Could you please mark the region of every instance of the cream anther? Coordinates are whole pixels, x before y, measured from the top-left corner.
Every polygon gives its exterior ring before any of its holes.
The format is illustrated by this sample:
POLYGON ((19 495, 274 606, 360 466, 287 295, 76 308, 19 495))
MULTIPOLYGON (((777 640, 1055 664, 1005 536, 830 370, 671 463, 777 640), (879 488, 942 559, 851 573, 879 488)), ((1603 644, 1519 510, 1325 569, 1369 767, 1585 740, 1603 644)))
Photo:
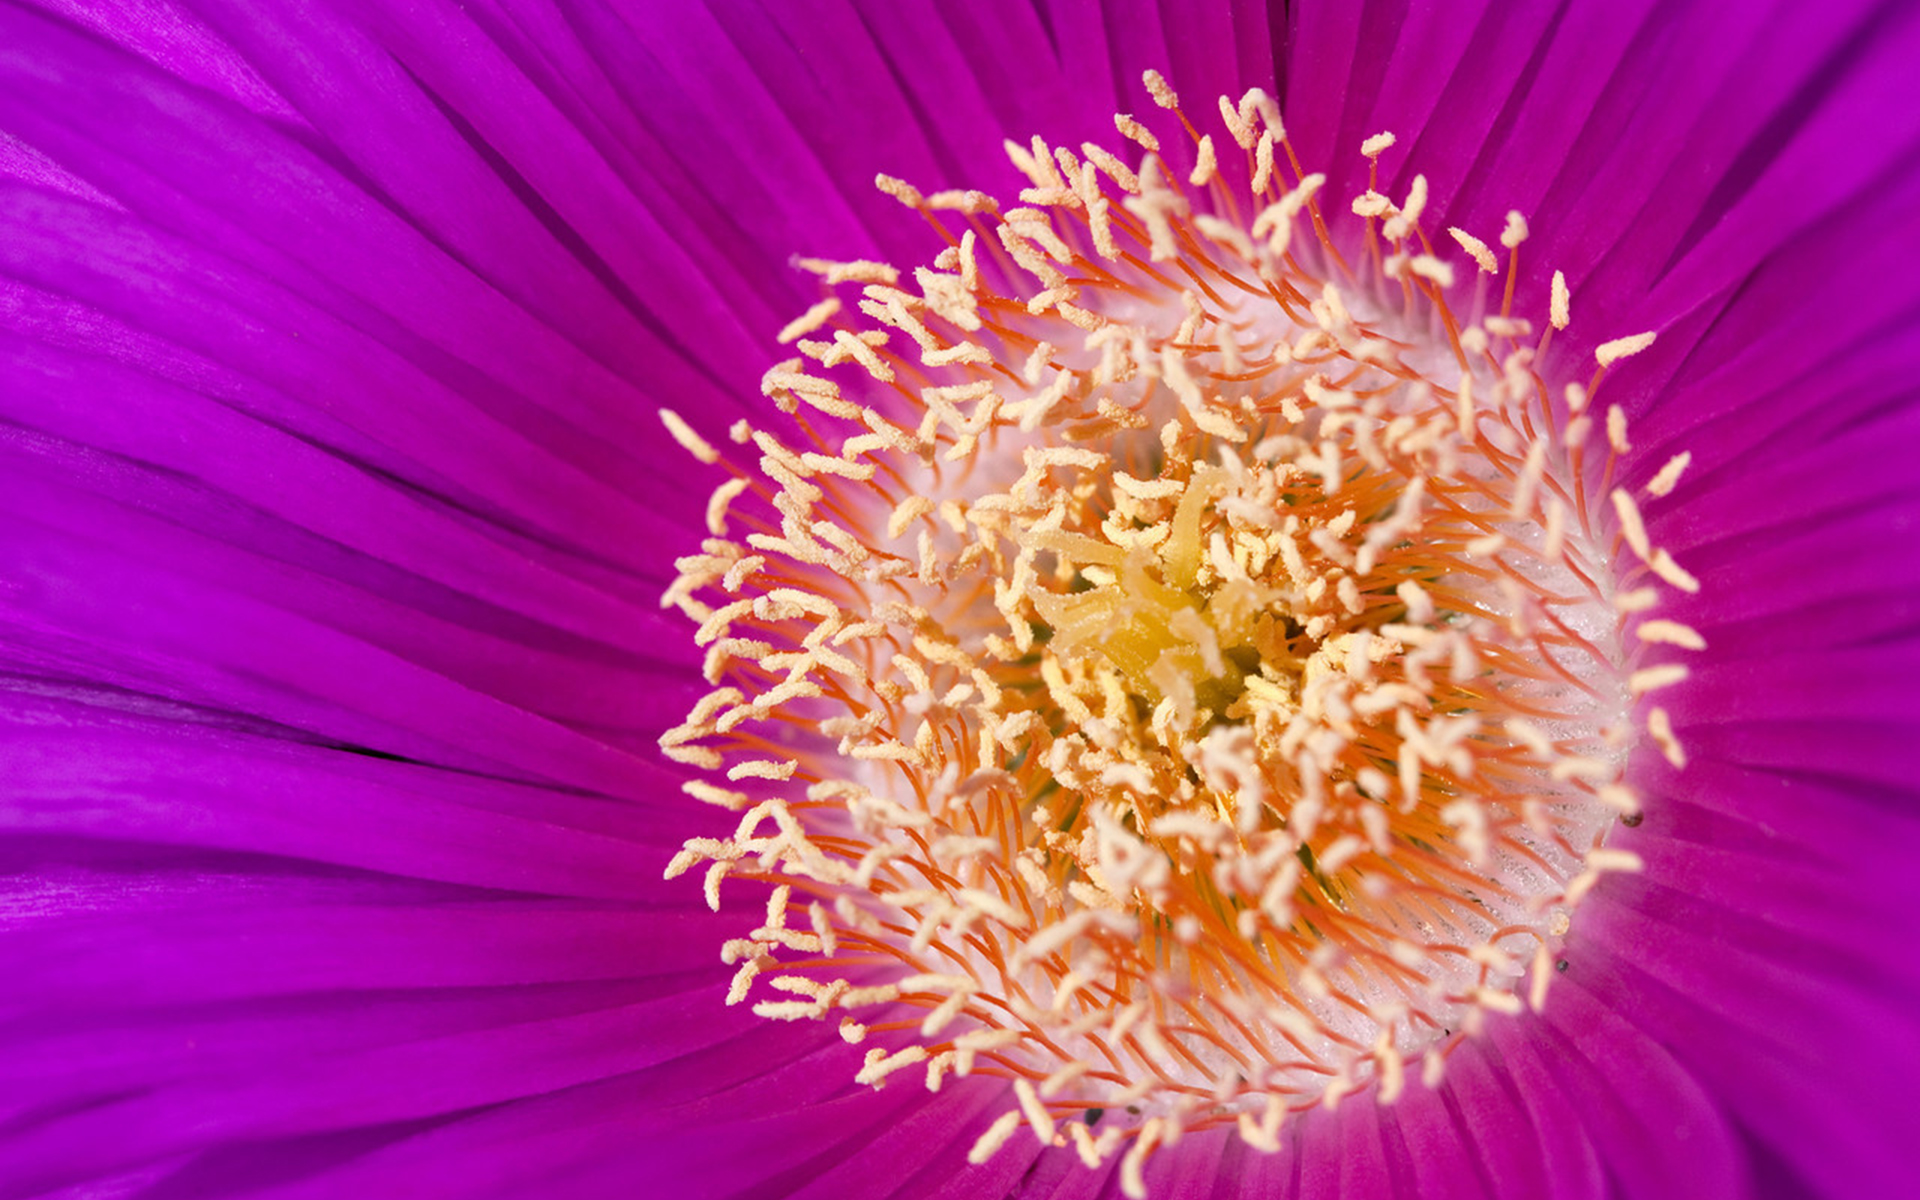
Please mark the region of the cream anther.
POLYGON ((1475 261, 1480 271, 1489 275, 1497 275, 1499 268, 1498 260, 1484 242, 1458 227, 1449 227, 1448 233, 1475 261))
POLYGON ((712 464, 720 461, 719 453, 693 430, 678 414, 669 409, 663 408, 658 411, 661 420, 675 441, 693 457, 703 463, 712 464))
POLYGON ((1603 343, 1596 348, 1595 355, 1597 361, 1602 368, 1610 367, 1615 362, 1642 352, 1654 344, 1658 335, 1652 331, 1640 334, 1616 339, 1603 343))
POLYGON ((1663 497, 1670 494, 1691 462, 1691 452, 1681 452, 1670 459, 1646 486, 1647 494, 1656 497, 1663 497))
POLYGON ((882 173, 876 175, 874 182, 877 190, 898 200, 907 207, 917 209, 923 206, 924 198, 921 193, 903 180, 882 173))
POLYGON ((1685 752, 1672 727, 1670 716, 1664 708, 1654 707, 1647 713, 1647 730, 1660 748, 1663 755, 1675 769, 1685 768, 1687 760, 1685 752))

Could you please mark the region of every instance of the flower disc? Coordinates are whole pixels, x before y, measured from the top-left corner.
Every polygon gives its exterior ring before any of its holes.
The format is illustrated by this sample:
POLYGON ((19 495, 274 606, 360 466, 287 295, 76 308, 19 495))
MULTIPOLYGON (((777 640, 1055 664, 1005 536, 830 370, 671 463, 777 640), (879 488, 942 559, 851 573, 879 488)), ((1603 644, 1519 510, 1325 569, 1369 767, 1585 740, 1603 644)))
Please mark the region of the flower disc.
MULTIPOLYGON (((1494 250, 1464 230, 1448 231, 1470 269, 1437 255, 1422 226, 1425 179, 1400 203, 1369 189, 1333 222, 1288 147, 1275 105, 1257 91, 1220 106, 1226 152, 1185 120, 1196 167, 1177 180, 1152 131, 1121 116, 1139 167, 1101 148, 1008 147, 1031 183, 1011 210, 974 191, 929 196, 882 176, 881 187, 929 217, 949 247, 909 280, 888 264, 801 262, 823 277, 824 299, 782 333, 800 354, 766 374, 765 392, 789 419, 731 433, 750 459, 714 494, 709 540, 666 597, 697 619, 712 691, 662 743, 675 758, 725 775, 687 790, 740 816, 730 835, 690 842, 668 874, 703 865, 712 905, 729 875, 770 883, 764 922, 723 949, 738 971, 730 999, 773 1019, 830 1019, 867 1054, 857 1079, 876 1086, 911 1066, 935 1089, 948 1074, 997 1073, 1013 1080, 1013 1105, 978 1142, 980 1161, 1023 1126, 1096 1162, 1124 1146, 1130 1193, 1146 1155, 1190 1127, 1233 1120, 1250 1144, 1272 1149, 1283 1115, 1369 1085, 1391 1102, 1415 1058, 1434 1083, 1450 1048, 1493 1014, 1539 1005, 1573 909, 1602 872, 1639 865, 1603 840, 1638 804, 1620 780, 1640 722, 1668 757, 1681 758, 1663 713, 1639 698, 1686 673, 1677 663, 1641 668, 1639 642, 1698 648, 1685 626, 1636 619, 1655 599, 1647 577, 1690 591, 1694 581, 1647 538, 1634 497, 1610 484, 1626 421, 1592 399, 1608 367, 1653 342, 1647 334, 1603 344, 1592 379, 1552 382, 1535 369, 1571 303, 1558 275, 1540 323, 1513 315, 1524 219, 1513 213, 1494 250)), ((726 458, 671 412, 668 428, 704 462, 726 458)), ((1375 164, 1393 143, 1383 134, 1361 148, 1375 164)), ((1155 98, 1178 114, 1172 91, 1150 73, 1155 98)), ((1684 458, 1648 489, 1670 491, 1684 458)))

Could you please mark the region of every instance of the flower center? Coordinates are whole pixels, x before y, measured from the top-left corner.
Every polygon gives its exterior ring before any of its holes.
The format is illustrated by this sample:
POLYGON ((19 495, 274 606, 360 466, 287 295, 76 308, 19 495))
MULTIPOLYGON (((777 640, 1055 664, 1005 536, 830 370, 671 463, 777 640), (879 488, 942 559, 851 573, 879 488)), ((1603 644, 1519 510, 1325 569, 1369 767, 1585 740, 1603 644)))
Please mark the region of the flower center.
MULTIPOLYGON (((709 903, 730 874, 771 884, 764 921, 722 950, 738 970, 730 999, 773 1019, 836 1019, 849 1043, 872 1043, 856 1078, 875 1086, 911 1066, 936 1090, 948 1073, 993 1072, 1013 1080, 1014 1104, 974 1149, 981 1161, 1024 1125, 1045 1143, 1072 1141, 1090 1164, 1126 1146, 1122 1181, 1135 1194, 1144 1157, 1186 1128, 1232 1120, 1251 1144, 1272 1149, 1283 1115, 1369 1085, 1391 1102, 1415 1057, 1429 1083, 1486 1016, 1539 1005, 1572 910, 1602 872, 1639 866, 1603 839, 1638 803, 1621 779, 1639 718, 1662 751, 1681 761, 1666 715, 1640 696, 1685 675, 1680 664, 1639 665, 1647 643, 1699 648, 1691 629, 1635 616, 1692 578, 1649 541, 1633 495, 1610 484, 1628 436, 1620 410, 1594 404, 1601 376, 1653 335, 1603 344, 1594 378, 1552 389, 1535 366, 1570 312, 1557 274, 1542 329, 1512 314, 1525 221, 1513 213, 1499 239, 1508 261, 1462 230, 1448 231, 1475 271, 1462 281, 1423 232, 1424 180, 1398 205, 1371 189, 1351 203, 1355 227, 1343 242, 1291 154, 1274 104, 1258 91, 1220 106, 1233 165, 1181 115, 1196 164, 1180 183, 1151 131, 1122 116, 1139 168, 1106 151, 1009 147, 1031 184, 1011 211, 974 192, 927 195, 882 176, 881 187, 927 216, 950 245, 908 288, 886 264, 809 262, 828 294, 781 335, 802 353, 765 376, 781 432, 736 425, 732 440, 760 452, 715 492, 709 540, 666 597, 697 619, 712 692, 661 742, 671 757, 727 776, 687 791, 740 815, 731 836, 691 841, 667 874, 705 864, 709 903)), ((704 462, 726 460, 671 412, 673 435, 704 462)), ((1375 166, 1393 141, 1382 134, 1361 148, 1375 166)), ((1684 457, 1645 489, 1670 492, 1684 457)), ((1155 98, 1178 115, 1173 93, 1150 72, 1155 98)))

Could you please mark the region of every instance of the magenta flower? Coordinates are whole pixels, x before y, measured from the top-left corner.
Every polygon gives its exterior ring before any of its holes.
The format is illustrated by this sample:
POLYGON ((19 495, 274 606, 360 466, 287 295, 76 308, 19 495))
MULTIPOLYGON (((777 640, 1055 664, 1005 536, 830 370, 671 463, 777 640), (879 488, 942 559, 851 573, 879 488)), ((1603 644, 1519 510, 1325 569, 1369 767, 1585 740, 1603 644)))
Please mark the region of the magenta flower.
MULTIPOLYGON (((1646 535, 1700 585, 1660 599, 1690 674, 1657 694, 1683 755, 1638 722, 1606 778, 1639 812, 1606 839, 1615 860, 1556 938, 1544 1006, 1519 982, 1446 1051, 1445 1073, 1384 1103, 1378 1053, 1341 1104, 1305 1092, 1265 1153, 1223 1118, 1141 1156, 1150 1196, 1898 1196, 1920 1189, 1908 1144, 1920 1089, 1920 884, 1915 884, 1920 562, 1920 275, 1920 13, 1907 3, 1791 3, 1767 10, 1696 4, 1201 6, 789 6, 183 5, 15 7, 0 13, 0 652, 5 654, 0 782, 0 1197, 642 1196, 1029 1197, 1120 1195, 1125 1163, 1021 1134, 980 1155, 983 1134, 1035 1101, 997 1066, 923 1089, 923 1065, 875 1089, 834 1021, 769 1021, 736 1003, 720 948, 755 924, 764 886, 734 879, 715 914, 695 881, 660 877, 690 839, 725 837, 734 818, 682 791, 698 773, 655 748, 709 688, 690 624, 658 602, 708 531, 715 470, 683 454, 655 416, 670 407, 723 452, 735 420, 793 432, 762 390, 783 327, 822 298, 793 255, 931 265, 945 245, 872 180, 1019 194, 1002 139, 1120 148, 1113 113, 1161 117, 1140 78, 1159 68, 1245 179, 1213 98, 1271 92, 1302 173, 1320 171, 1333 251, 1360 255, 1366 192, 1404 218, 1419 176, 1435 261, 1391 276, 1493 313, 1508 283, 1550 341, 1537 362, 1559 405, 1609 339, 1656 331, 1599 393, 1627 422, 1618 482, 1640 494, 1681 451, 1691 464, 1646 500, 1646 535), (1441 242, 1450 226, 1478 236, 1502 272, 1475 302, 1472 241, 1441 242), (1527 214, 1518 259, 1491 250, 1513 209, 1527 214), (1555 315, 1554 272, 1572 288, 1573 321, 1555 315), (1394 132, 1370 182, 1363 142, 1394 132)), ((1627 519, 1592 493, 1603 542, 1627 519)), ((1111 584, 1096 566, 1056 608, 1111 584)))

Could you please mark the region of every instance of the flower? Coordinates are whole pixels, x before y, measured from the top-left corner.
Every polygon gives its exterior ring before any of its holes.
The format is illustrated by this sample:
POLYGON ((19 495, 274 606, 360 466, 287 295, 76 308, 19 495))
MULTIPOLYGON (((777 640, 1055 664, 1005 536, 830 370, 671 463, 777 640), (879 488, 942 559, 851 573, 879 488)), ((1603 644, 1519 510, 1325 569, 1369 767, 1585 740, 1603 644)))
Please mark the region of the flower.
POLYGON ((1303 162, 1325 165, 1328 196, 1363 192, 1362 140, 1392 130, 1384 195, 1427 175, 1433 224, 1494 236, 1512 207, 1531 223, 1520 287, 1537 298, 1562 269, 1577 310, 1557 352, 1580 362, 1604 339, 1656 329, 1660 338, 1606 385, 1630 420, 1635 484, 1683 449, 1694 461, 1647 528, 1702 584, 1663 610, 1704 637, 1691 677, 1661 696, 1689 759, 1683 772, 1638 745, 1627 774, 1646 819, 1617 838, 1646 868, 1607 876, 1580 907, 1544 1010, 1494 1018, 1452 1054, 1441 1086, 1310 1110, 1263 1156, 1226 1130, 1193 1132, 1146 1162, 1149 1194, 1895 1195, 1914 1183, 1902 1136, 1920 1076, 1914 846, 1915 492, 1915 285, 1920 110, 1907 69, 1920 36, 1910 5, 1517 6, 1092 12, 1005 4, 906 12, 879 5, 809 9, 167 6, 0 13, 0 411, 4 411, 5 903, 0 906, 0 1195, 788 1195, 1092 1195, 1121 1184, 1023 1136, 972 1169, 967 1155, 1010 1097, 986 1074, 942 1089, 854 1085, 860 1054, 826 1025, 769 1023, 723 1003, 738 920, 660 870, 713 820, 651 746, 702 692, 699 652, 655 601, 704 529, 708 470, 680 454, 653 419, 667 405, 710 433, 767 412, 759 384, 780 327, 819 298, 790 255, 924 263, 940 245, 870 179, 1013 191, 1003 136, 1076 146, 1150 104, 1138 72, 1156 66, 1189 98, 1271 89, 1303 162))

